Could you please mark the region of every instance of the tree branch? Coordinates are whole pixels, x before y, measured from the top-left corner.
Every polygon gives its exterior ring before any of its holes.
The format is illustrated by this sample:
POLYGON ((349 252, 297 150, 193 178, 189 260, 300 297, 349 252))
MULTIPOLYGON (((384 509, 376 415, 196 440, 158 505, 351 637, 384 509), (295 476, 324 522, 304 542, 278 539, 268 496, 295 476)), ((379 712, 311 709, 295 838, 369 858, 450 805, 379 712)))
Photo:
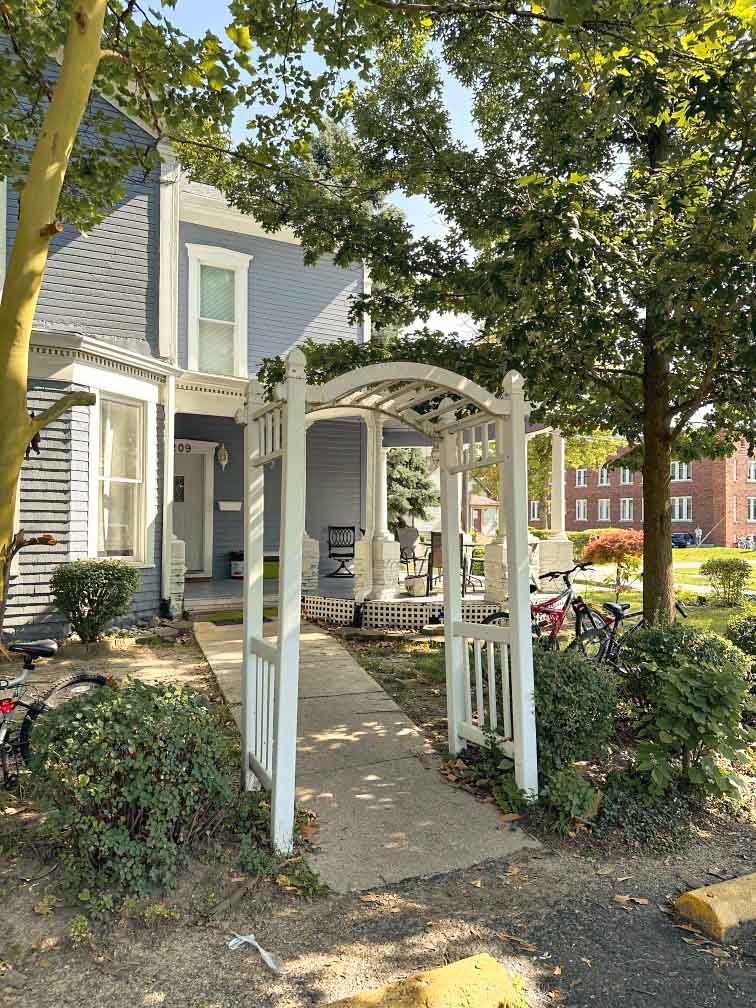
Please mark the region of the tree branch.
POLYGON ((80 391, 66 394, 55 403, 30 421, 32 432, 37 433, 54 422, 70 409, 75 406, 90 406, 96 404, 96 396, 92 393, 80 391))

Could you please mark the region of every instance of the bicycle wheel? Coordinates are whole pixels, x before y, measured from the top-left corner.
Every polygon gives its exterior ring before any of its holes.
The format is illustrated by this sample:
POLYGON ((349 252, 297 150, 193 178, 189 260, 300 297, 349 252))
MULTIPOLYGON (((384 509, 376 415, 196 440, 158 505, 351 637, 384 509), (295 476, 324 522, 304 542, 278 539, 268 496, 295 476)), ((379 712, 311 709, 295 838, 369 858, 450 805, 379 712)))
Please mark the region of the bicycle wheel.
POLYGON ((579 613, 574 640, 570 643, 569 648, 578 650, 588 661, 602 661, 607 651, 610 640, 610 634, 605 620, 599 612, 587 607, 579 613))
POLYGON ((69 700, 107 684, 107 678, 103 675, 83 673, 77 673, 56 681, 45 694, 30 707, 22 723, 19 735, 19 750, 24 760, 28 765, 31 755, 31 741, 35 724, 39 716, 61 706, 69 700))
MULTIPOLYGON (((544 632, 540 624, 535 619, 531 623, 531 632, 534 643, 547 650, 559 650, 558 642, 548 634, 544 632)), ((508 611, 502 611, 491 614, 483 620, 483 624, 491 625, 492 624, 504 626, 508 626, 510 621, 510 615, 508 611)))

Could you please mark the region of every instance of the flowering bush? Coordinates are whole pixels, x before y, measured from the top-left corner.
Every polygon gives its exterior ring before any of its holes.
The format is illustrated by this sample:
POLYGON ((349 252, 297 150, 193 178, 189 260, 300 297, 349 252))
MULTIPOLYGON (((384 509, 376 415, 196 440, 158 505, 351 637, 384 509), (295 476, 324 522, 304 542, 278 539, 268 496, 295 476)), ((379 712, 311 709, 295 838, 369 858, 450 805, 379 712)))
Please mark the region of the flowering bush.
POLYGON ((621 591, 630 585, 639 575, 640 558, 643 552, 643 532, 638 530, 610 529, 593 538, 587 543, 582 552, 582 561, 600 564, 613 563, 615 567, 615 578, 607 582, 615 593, 618 600, 621 591))

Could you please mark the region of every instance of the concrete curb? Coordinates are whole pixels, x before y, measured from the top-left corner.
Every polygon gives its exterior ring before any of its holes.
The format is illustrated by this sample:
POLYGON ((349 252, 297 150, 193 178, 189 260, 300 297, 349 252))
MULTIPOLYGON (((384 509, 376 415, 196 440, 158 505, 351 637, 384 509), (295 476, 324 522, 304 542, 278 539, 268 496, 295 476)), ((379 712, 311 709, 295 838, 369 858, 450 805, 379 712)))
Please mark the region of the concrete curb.
POLYGON ((702 930, 717 940, 722 941, 732 932, 744 924, 756 921, 756 872, 747 875, 687 892, 680 896, 674 903, 675 908, 679 914, 696 925, 702 930))
POLYGON ((508 972, 488 954, 480 954, 412 976, 406 979, 332 1003, 326 1008, 473 1008, 527 1008, 520 979, 508 972))

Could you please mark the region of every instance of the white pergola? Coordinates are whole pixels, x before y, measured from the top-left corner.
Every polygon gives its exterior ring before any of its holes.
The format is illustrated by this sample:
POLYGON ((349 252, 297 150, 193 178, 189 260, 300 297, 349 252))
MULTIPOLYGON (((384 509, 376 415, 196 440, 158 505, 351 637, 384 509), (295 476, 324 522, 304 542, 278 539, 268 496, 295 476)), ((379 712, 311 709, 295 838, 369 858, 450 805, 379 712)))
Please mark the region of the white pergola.
POLYGON ((242 680, 242 774, 245 788, 262 786, 272 791, 272 841, 278 850, 289 851, 293 842, 303 538, 305 534, 306 427, 317 418, 360 413, 395 419, 431 438, 440 455, 446 681, 450 752, 457 753, 470 741, 483 744, 492 730, 514 760, 517 784, 535 796, 538 784, 530 609, 527 492, 527 421, 529 406, 524 397, 522 376, 512 371, 505 377, 503 395, 498 398, 470 380, 442 368, 409 362, 382 363, 354 370, 319 386, 306 385, 304 354, 296 347, 287 356, 285 380, 277 387, 273 401, 260 407, 250 386, 246 422, 244 640, 242 680), (510 623, 506 627, 462 622, 460 543, 461 479, 477 466, 498 464, 500 500, 505 521, 510 623), (281 459, 281 530, 279 572, 279 622, 277 643, 263 639, 263 560, 264 466, 275 459, 281 459))

